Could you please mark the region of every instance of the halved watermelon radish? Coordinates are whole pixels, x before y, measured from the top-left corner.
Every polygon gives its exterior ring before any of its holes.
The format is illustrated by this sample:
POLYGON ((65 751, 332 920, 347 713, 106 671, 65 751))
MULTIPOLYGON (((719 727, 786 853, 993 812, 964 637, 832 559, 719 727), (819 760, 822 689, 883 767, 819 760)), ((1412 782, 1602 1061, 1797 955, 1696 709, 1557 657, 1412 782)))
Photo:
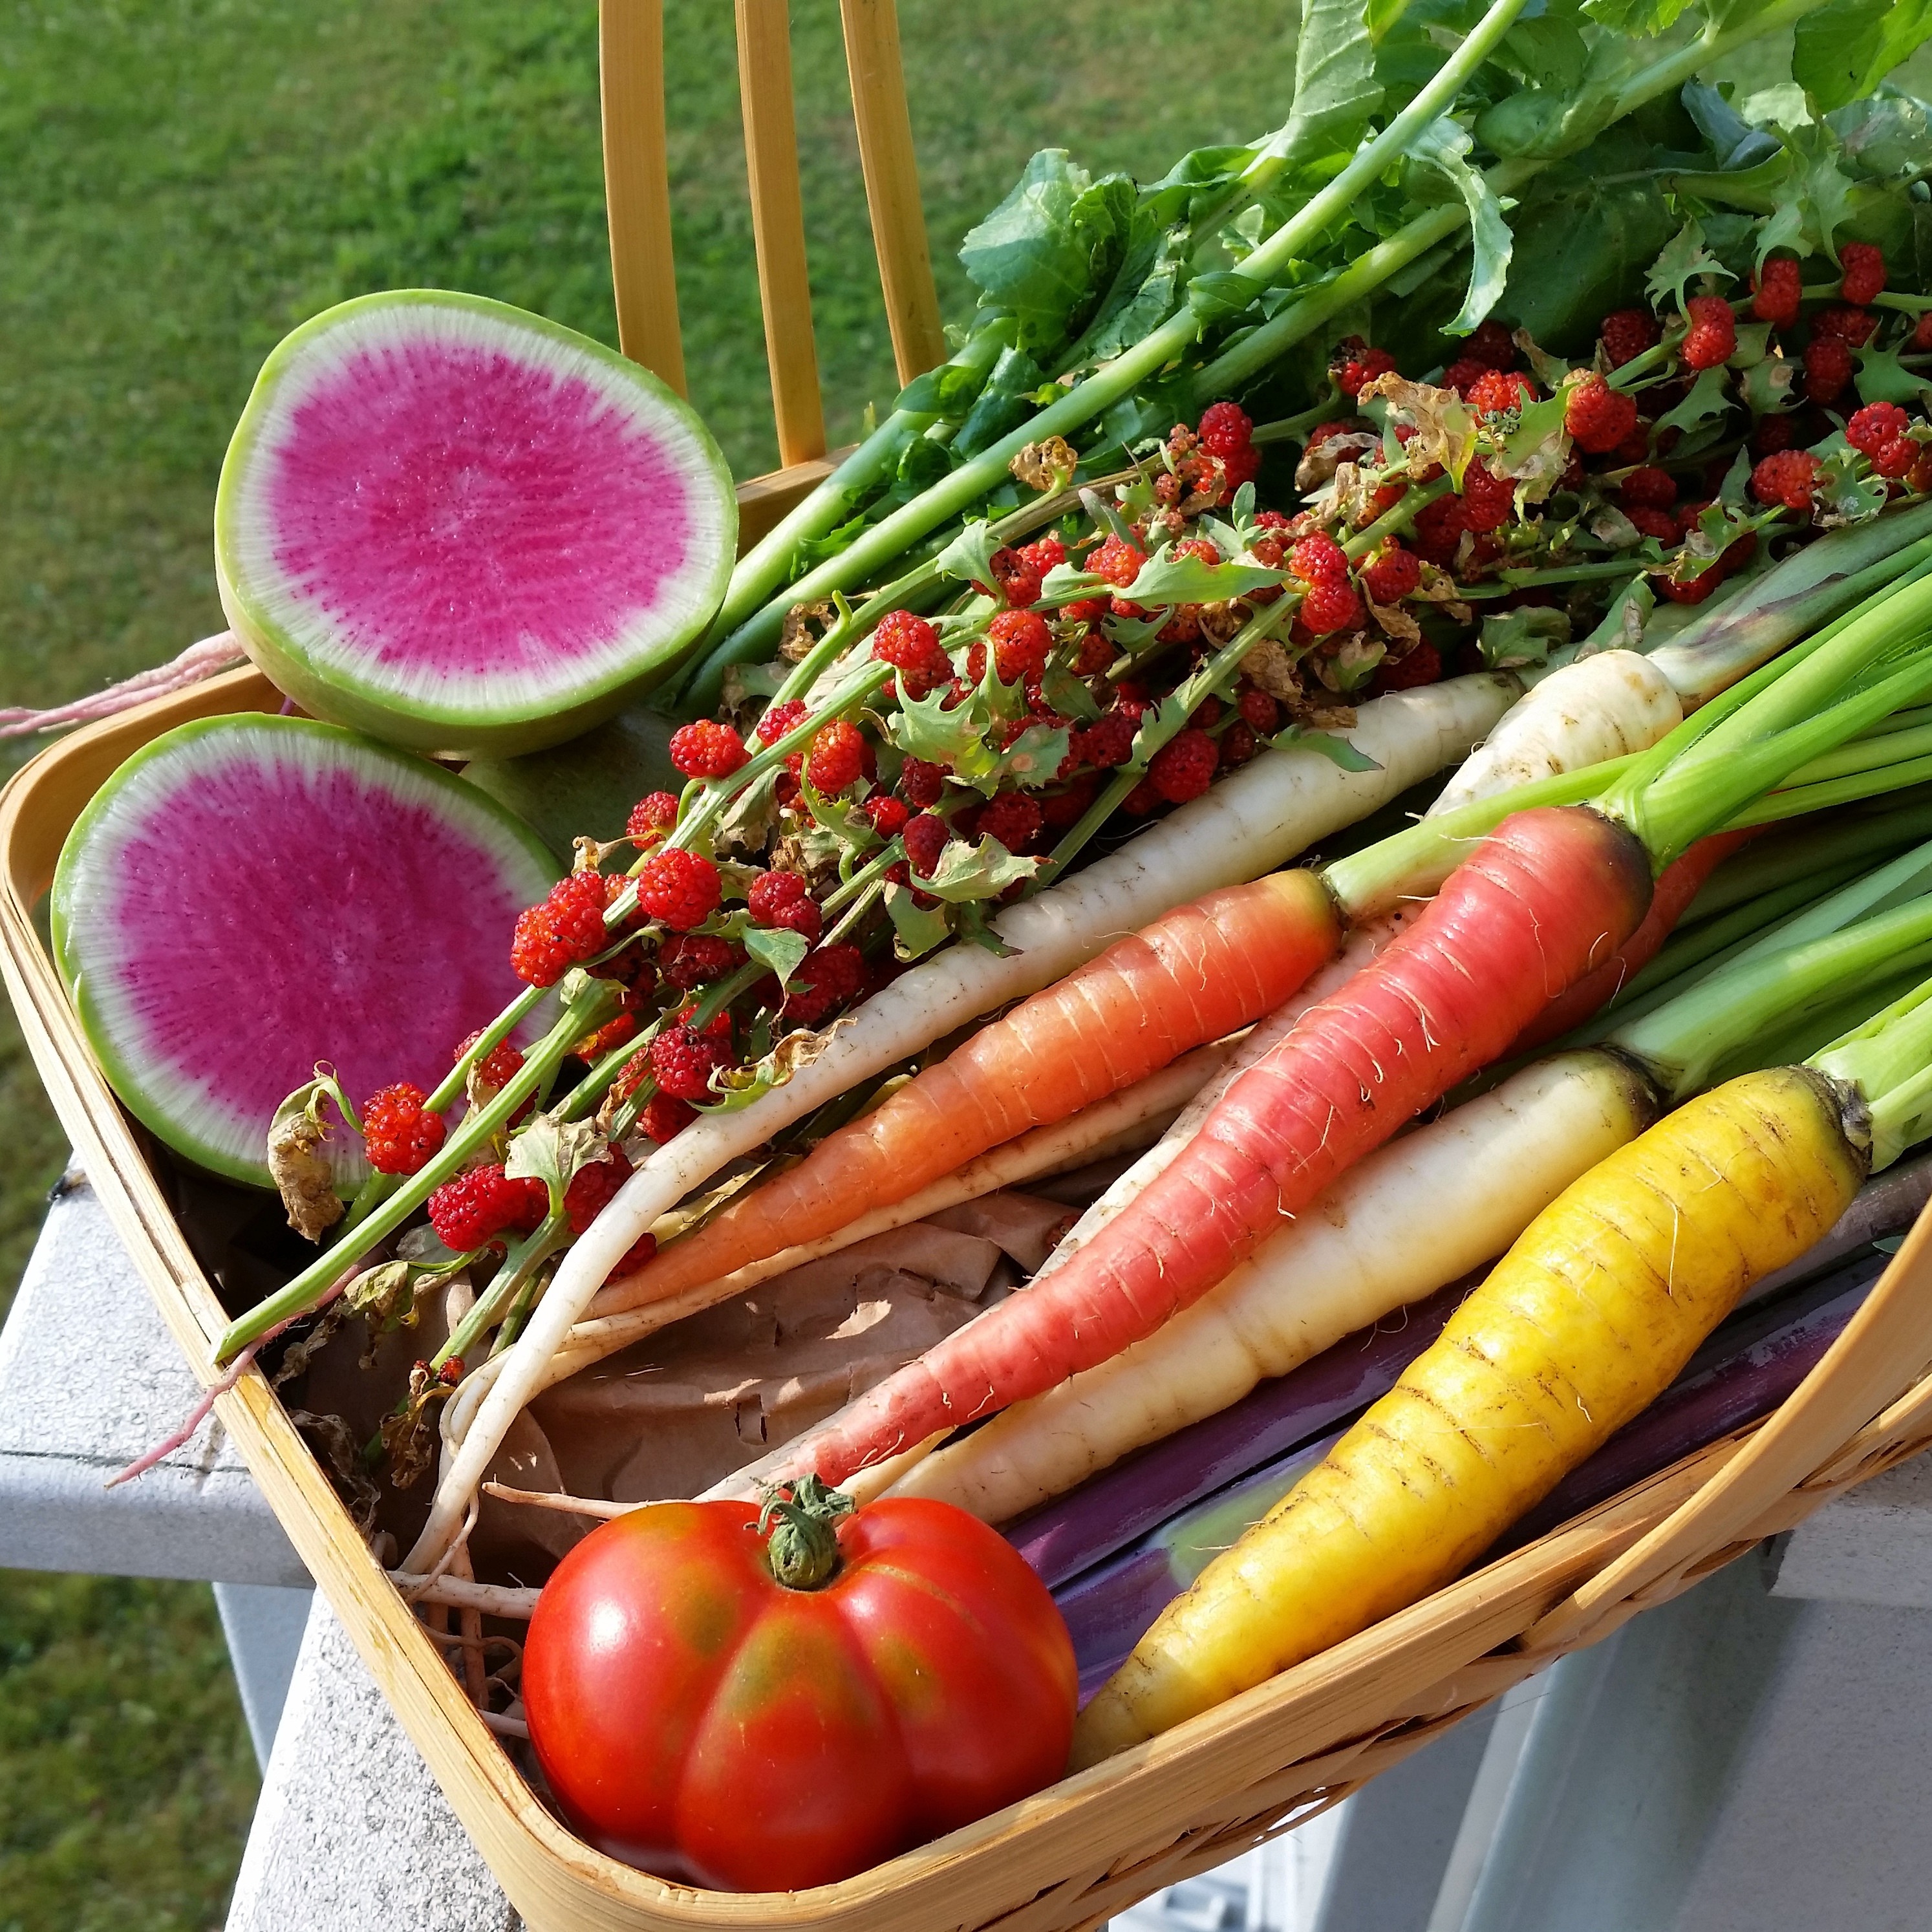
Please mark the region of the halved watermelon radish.
POLYGON ((610 714, 668 673, 721 602, 736 549, 736 504, 723 456, 693 410, 656 377, 589 338, 509 306, 457 292, 409 291, 354 298, 313 318, 283 340, 264 364, 226 454, 217 500, 216 560, 221 598, 236 635, 261 668, 311 712, 422 750, 511 754, 559 742, 610 714))
MULTIPOLYGON (((508 963, 508 940, 518 910, 543 897, 560 869, 536 836, 473 788, 434 765, 326 723, 248 714, 194 722, 163 735, 124 762, 90 802, 62 848, 50 902, 56 958, 83 1026, 120 1098, 164 1143, 217 1174, 268 1186, 266 1139, 276 1106, 326 1059, 358 1106, 376 1088, 406 1078, 429 1090, 449 1071, 454 1047, 523 990, 508 963)), ((365 1174, 359 1140, 339 1130, 329 1142, 339 1186, 352 1188, 365 1174)))

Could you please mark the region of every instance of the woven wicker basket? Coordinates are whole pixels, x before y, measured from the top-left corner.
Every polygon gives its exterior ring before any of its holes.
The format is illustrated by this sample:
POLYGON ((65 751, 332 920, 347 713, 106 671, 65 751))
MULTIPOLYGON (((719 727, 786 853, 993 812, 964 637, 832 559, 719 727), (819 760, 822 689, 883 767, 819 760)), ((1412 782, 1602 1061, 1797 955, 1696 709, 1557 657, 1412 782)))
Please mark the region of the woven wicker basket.
MULTIPOLYGON (((841 1932, 1076 1932, 1331 1804, 1557 1654, 1590 1643, 1807 1514, 1833 1494, 1932 1443, 1932 1221, 1922 1218, 1858 1316, 1802 1386, 1768 1422, 1724 1441, 1376 1627, 1146 1745, 856 1879, 798 1894, 730 1895, 670 1886, 601 1856, 575 1839, 538 1802, 379 1567, 260 1373, 251 1373, 216 1405, 283 1524, 513 1902, 536 1932, 695 1932, 695 1928, 826 1928, 841 1932)), ((280 694, 256 672, 242 670, 84 730, 38 757, 0 793, 0 964, 35 1061, 93 1183, 188 1358, 205 1377, 226 1317, 176 1220, 145 1136, 112 1098, 32 922, 65 834, 97 787, 137 746, 192 717, 279 707, 280 694)), ((805 279, 784 0, 736 0, 757 238, 784 470, 741 490, 749 539, 826 472, 805 279)), ((606 154, 620 328, 626 350, 675 382, 682 372, 670 271, 658 0, 604 0, 602 27, 606 154)), ((914 172, 892 0, 842 0, 866 176, 901 375, 938 360, 940 345, 914 172)))

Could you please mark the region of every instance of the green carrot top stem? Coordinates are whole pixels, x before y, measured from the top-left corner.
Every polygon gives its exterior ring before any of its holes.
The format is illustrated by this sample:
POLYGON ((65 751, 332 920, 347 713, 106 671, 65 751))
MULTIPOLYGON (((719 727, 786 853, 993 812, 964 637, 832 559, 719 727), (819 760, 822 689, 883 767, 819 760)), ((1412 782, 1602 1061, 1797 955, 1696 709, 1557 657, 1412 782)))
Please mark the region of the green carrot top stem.
POLYGON ((1808 1064, 1858 1090, 1869 1109, 1872 1140, 1871 1163, 1874 1172, 1893 1162, 1907 1148, 1932 1132, 1932 980, 1920 984, 1847 1035, 1812 1056, 1808 1064))
POLYGON ((1932 837, 1932 800, 1912 797, 1878 808, 1840 814, 1793 830, 1778 838, 1754 841, 1726 860, 1691 902, 1679 925, 1688 928, 1795 882, 1813 878, 1845 862, 1867 866, 1889 852, 1932 837))
POLYGON ((1932 578, 1923 565, 1903 583, 1879 593, 1853 613, 1786 652, 1691 716, 1621 776, 1599 808, 1628 825, 1647 848, 1658 869, 1800 768, 1932 689, 1932 578))
POLYGON ((1357 920, 1432 892, 1468 854, 1472 846, 1516 812, 1540 807, 1582 804, 1598 798, 1642 754, 1634 754, 1513 788, 1424 820, 1325 867, 1323 876, 1330 891, 1350 919, 1357 920))
MULTIPOLYGON (((1932 964, 1932 894, 1923 894, 1890 910, 1847 916, 1844 908, 1858 903, 1855 886, 1840 892, 1772 938, 1764 940, 1646 1016, 1628 1021, 1608 1035, 1608 1042, 1638 1060, 1672 1098, 1685 1098, 1708 1083, 1714 1067, 1746 1047, 1770 1025, 1841 996, 1863 982, 1932 964), (1811 938, 1809 928, 1826 920, 1836 920, 1839 928, 1811 938)), ((1919 859, 1922 873, 1932 854, 1919 859)))

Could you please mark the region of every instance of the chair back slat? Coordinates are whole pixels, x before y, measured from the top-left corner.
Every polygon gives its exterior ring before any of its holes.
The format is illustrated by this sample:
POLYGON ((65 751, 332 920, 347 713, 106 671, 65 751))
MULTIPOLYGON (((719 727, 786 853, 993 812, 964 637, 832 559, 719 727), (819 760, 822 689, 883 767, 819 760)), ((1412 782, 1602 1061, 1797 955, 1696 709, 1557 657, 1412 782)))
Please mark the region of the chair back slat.
MULTIPOLYGON (((599 0, 599 47, 606 196, 620 349, 683 394, 686 380, 674 274, 667 147, 662 0, 599 0)), ((790 58, 788 0, 735 0, 746 151, 762 305, 782 465, 790 472, 816 465, 826 448, 823 399, 811 314, 790 58)), ((841 14, 868 211, 898 377, 902 384, 944 360, 946 353, 916 173, 895 0, 841 0, 841 14)))
POLYGON ((600 86, 606 194, 620 344, 623 354, 656 374, 682 395, 686 387, 676 296, 671 232, 666 139, 662 0, 599 0, 600 86))
POLYGON ((899 380, 902 385, 944 360, 946 352, 931 263, 903 73, 896 0, 840 0, 859 146, 889 326, 899 380))
POLYGON ((742 107, 755 249, 780 464, 788 468, 824 454, 826 442, 813 327, 794 113, 788 0, 736 0, 736 24, 742 107))

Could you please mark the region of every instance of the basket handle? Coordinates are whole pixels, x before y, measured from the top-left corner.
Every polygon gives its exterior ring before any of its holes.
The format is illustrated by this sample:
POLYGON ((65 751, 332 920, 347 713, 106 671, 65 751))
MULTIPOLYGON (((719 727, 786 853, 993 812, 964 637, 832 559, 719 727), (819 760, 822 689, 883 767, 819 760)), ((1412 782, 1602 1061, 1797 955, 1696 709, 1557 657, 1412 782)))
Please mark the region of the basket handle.
POLYGON ((1740 1541, 1755 1540, 1754 1527, 1916 1381, 1932 1358, 1932 1206, 1928 1206, 1854 1318, 1801 1384, 1724 1469, 1646 1535, 1529 1627, 1520 1641, 1526 1651, 1554 1652, 1595 1641, 1647 1602, 1668 1598, 1707 1558, 1740 1541))
POLYGON ((686 388, 672 247, 664 106, 662 0, 599 0, 600 94, 605 188, 620 346, 623 354, 655 374, 681 395, 686 388))
POLYGON ((841 10, 858 142, 887 317, 899 382, 903 385, 945 360, 946 352, 932 268, 904 83, 896 0, 841 0, 841 10))
POLYGON ((812 320, 797 148, 787 0, 736 0, 736 14, 742 108, 754 242, 780 464, 788 469, 824 454, 826 436, 812 320))

